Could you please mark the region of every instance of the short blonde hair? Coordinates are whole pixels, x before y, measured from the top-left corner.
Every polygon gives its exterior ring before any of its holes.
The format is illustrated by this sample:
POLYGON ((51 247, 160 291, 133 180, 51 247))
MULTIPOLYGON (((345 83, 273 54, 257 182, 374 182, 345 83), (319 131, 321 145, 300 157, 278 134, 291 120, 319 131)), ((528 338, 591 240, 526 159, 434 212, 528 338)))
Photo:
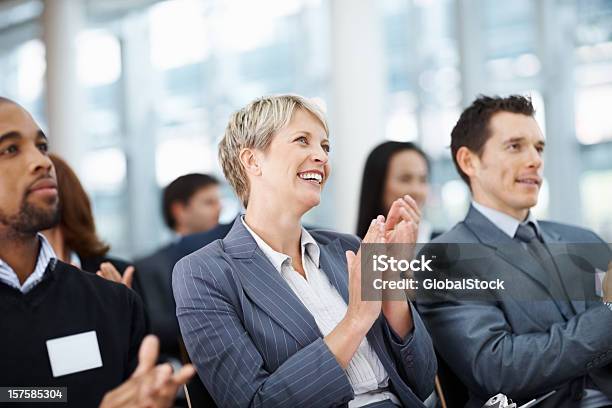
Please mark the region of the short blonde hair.
POLYGON ((253 148, 265 151, 270 144, 275 133, 286 126, 290 121, 296 109, 302 109, 314 115, 322 124, 328 137, 329 135, 327 121, 323 112, 315 103, 301 96, 292 94, 284 94, 258 98, 231 115, 223 137, 219 144, 218 154, 220 163, 225 176, 235 191, 245 208, 248 204, 249 190, 249 184, 247 176, 239 157, 241 150, 245 148, 253 148))

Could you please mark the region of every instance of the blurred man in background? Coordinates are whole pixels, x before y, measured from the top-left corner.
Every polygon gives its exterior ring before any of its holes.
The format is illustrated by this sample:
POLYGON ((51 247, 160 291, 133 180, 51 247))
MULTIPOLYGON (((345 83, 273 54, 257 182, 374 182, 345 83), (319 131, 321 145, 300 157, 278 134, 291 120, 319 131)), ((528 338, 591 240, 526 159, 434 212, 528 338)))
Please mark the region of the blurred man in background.
POLYGON ((178 237, 207 231, 215 227, 218 223, 221 210, 221 205, 219 187, 219 182, 215 177, 205 174, 193 173, 178 177, 167 186, 163 192, 162 209, 165 223, 178 237))
POLYGON ((185 246, 194 246, 193 250, 225 235, 223 227, 218 225, 221 208, 219 181, 211 175, 193 173, 181 176, 170 183, 163 191, 162 212, 166 225, 175 235, 175 240, 146 257, 136 261, 136 278, 142 289, 142 295, 150 320, 152 332, 160 338, 162 355, 178 360, 180 356, 179 338, 180 334, 175 313, 175 303, 172 293, 171 276, 175 263, 190 252, 185 246))

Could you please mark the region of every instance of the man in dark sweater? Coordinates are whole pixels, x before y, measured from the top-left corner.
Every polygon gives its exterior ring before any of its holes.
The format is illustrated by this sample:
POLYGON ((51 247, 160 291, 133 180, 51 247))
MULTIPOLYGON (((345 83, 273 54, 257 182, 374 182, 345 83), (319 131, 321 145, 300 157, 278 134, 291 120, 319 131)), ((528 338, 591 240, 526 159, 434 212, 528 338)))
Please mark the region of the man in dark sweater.
MULTIPOLYGON (((173 376, 167 367, 153 367, 157 352, 154 338, 142 345, 140 370, 133 374, 138 362, 138 349, 147 330, 142 303, 139 297, 128 288, 58 261, 52 248, 39 231, 54 226, 58 220, 58 199, 55 172, 47 154, 47 138, 25 110, 10 100, 0 98, 0 331, 0 387, 67 387, 67 404, 73 407, 97 407, 104 397, 104 407, 144 406, 144 401, 152 406, 170 406, 178 387, 191 376, 188 368, 173 376)), ((1 394, 0 401, 7 396, 1 394)))

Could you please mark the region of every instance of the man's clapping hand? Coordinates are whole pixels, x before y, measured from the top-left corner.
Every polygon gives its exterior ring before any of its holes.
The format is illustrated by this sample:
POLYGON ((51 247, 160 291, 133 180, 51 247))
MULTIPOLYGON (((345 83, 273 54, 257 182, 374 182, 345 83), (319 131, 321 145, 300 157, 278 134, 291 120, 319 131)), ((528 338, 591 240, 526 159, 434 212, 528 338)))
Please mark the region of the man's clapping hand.
POLYGON ((108 280, 123 284, 130 288, 132 287, 133 276, 135 271, 134 266, 128 266, 122 276, 116 268, 111 262, 103 262, 100 266, 100 270, 98 270, 96 274, 108 280))
POLYGON ((149 335, 142 341, 139 352, 139 362, 138 366, 130 378, 118 387, 106 393, 99 408, 168 408, 172 406, 179 388, 186 383, 196 372, 192 365, 184 365, 178 373, 173 373, 172 367, 168 364, 155 365, 159 351, 159 341, 155 336, 149 335))

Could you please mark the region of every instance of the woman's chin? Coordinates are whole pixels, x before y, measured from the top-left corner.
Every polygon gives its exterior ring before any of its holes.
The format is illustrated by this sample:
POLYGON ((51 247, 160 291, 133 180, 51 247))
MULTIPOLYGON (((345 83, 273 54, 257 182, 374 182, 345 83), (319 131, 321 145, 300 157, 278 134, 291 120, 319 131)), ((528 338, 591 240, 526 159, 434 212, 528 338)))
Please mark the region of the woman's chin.
POLYGON ((300 201, 300 203, 304 210, 302 211, 306 212, 319 205, 320 203, 320 195, 314 196, 315 195, 310 195, 306 197, 303 197, 300 201))

